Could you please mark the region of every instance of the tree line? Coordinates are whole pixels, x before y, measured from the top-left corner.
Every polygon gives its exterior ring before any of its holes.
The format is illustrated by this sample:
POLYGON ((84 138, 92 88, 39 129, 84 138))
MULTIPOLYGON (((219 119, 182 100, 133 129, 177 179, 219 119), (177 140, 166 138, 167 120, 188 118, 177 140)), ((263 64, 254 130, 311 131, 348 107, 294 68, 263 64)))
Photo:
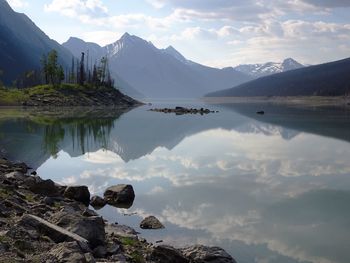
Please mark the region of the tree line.
POLYGON ((76 84, 84 86, 89 86, 98 87, 102 86, 107 87, 114 87, 114 81, 111 76, 109 68, 108 59, 104 56, 99 62, 91 63, 89 65, 89 58, 86 59, 85 53, 83 51, 80 59, 72 58, 71 65, 69 68, 64 69, 62 65, 59 64, 58 59, 58 54, 56 50, 52 50, 47 54, 43 55, 41 59, 41 66, 40 70, 35 70, 27 71, 14 82, 14 86, 20 89, 46 84, 57 86, 63 83, 76 84))

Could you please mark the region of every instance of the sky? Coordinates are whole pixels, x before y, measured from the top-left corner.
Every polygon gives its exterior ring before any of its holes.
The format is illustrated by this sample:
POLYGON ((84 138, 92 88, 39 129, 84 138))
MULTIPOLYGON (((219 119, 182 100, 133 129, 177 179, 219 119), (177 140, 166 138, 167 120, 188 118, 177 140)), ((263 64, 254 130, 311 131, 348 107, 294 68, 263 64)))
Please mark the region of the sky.
POLYGON ((126 32, 152 42, 157 48, 165 48, 171 44, 188 59, 207 65, 217 67, 224 67, 250 63, 262 63, 270 61, 281 61, 286 58, 291 57, 305 64, 317 64, 350 57, 350 0, 126 0, 7 0, 15 10, 26 14, 51 38, 61 43, 65 42, 70 36, 78 37, 87 41, 105 45, 116 41, 126 32))

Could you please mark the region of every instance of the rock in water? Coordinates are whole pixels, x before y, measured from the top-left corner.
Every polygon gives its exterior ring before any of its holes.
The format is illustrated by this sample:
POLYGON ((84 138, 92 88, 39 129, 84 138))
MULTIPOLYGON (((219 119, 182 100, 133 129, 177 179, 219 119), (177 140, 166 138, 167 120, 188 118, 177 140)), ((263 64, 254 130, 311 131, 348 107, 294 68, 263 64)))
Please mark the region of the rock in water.
POLYGON ((150 216, 146 218, 140 223, 140 227, 143 229, 160 229, 165 228, 163 224, 155 217, 154 216, 150 216))
POLYGON ((124 208, 130 208, 132 205, 135 198, 135 194, 132 186, 131 185, 119 184, 121 185, 112 186, 106 189, 105 193, 104 194, 104 198, 108 204, 114 206, 124 208))
POLYGON ((104 207, 106 205, 106 201, 102 198, 98 196, 93 196, 90 201, 90 205, 96 209, 100 209, 104 207))
POLYGON ((68 186, 64 192, 64 197, 68 198, 69 199, 75 200, 82 203, 86 205, 89 205, 90 201, 90 193, 87 186, 68 186))
POLYGON ((190 259, 190 262, 197 263, 236 263, 236 262, 226 251, 221 248, 217 247, 208 247, 201 245, 196 245, 194 246, 188 247, 181 250, 182 254, 186 257, 190 259))

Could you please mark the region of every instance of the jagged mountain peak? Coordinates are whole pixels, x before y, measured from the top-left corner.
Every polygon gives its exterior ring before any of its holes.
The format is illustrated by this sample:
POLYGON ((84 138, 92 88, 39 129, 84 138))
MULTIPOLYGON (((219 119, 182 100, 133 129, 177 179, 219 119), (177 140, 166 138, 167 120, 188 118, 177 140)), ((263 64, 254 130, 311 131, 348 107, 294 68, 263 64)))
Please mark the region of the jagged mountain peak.
POLYGON ((280 62, 270 62, 258 64, 243 64, 236 67, 234 68, 239 71, 247 74, 256 78, 266 76, 291 70, 298 69, 303 67, 305 66, 301 64, 292 58, 287 58, 280 62))
POLYGON ((77 37, 70 37, 67 41, 62 44, 63 46, 68 47, 69 47, 68 49, 73 46, 78 46, 79 48, 83 46, 85 47, 87 47, 79 52, 85 51, 85 49, 89 49, 93 48, 95 49, 102 48, 101 46, 95 43, 91 42, 87 42, 84 40, 77 37))
POLYGON ((170 55, 178 60, 182 62, 187 63, 188 61, 183 55, 172 46, 171 45, 169 46, 165 49, 163 49, 163 52, 169 55, 170 55))
POLYGON ((133 35, 131 35, 127 32, 125 33, 124 33, 120 39, 115 42, 111 44, 106 46, 105 48, 110 55, 112 56, 119 55, 122 51, 127 49, 130 48, 139 48, 137 49, 143 48, 147 48, 152 47, 150 48, 155 48, 153 44, 137 36, 133 35))
POLYGON ((283 63, 298 63, 296 60, 290 57, 285 59, 284 59, 283 63))
POLYGON ((282 67, 283 65, 284 69, 290 70, 291 69, 295 69, 299 68, 304 67, 304 66, 292 58, 289 58, 285 59, 282 63, 282 67))
POLYGON ((69 37, 69 38, 66 42, 66 43, 69 42, 78 42, 82 43, 85 42, 85 41, 79 38, 75 37, 71 37, 73 36, 69 37))
POLYGON ((122 37, 116 42, 133 43, 141 43, 150 44, 150 43, 143 39, 137 36, 133 35, 131 35, 127 32, 122 35, 122 37))

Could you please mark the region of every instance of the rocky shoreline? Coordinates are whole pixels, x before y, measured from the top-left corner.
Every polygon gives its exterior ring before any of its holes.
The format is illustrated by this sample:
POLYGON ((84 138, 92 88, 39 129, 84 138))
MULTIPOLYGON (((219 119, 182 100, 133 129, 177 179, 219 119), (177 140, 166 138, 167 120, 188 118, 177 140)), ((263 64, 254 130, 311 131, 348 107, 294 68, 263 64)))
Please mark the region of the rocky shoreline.
POLYGON ((123 94, 119 90, 103 88, 99 89, 89 88, 91 89, 83 88, 79 89, 73 89, 59 90, 54 93, 39 93, 31 95, 26 101, 22 102, 22 106, 33 107, 41 107, 45 106, 56 107, 69 107, 76 106, 99 107, 121 107, 119 106, 129 107, 143 104, 123 94))
MULTIPOLYGON (((88 188, 84 186, 61 186, 50 180, 43 180, 33 171, 29 174, 31 170, 23 163, 13 163, 0 157, 0 262, 85 262, 89 263, 98 262, 166 262, 173 263, 192 262, 230 263, 236 261, 221 248, 196 245, 184 248, 176 248, 164 245, 155 245, 146 241, 133 229, 127 226, 109 223, 96 213, 89 205, 103 206, 107 203, 112 205, 117 203, 129 205, 131 200, 135 197, 131 186, 123 185, 113 186, 107 189, 103 198, 95 196, 91 198, 88 188)), ((152 218, 143 220, 143 225, 162 227, 152 218)))
POLYGON ((20 90, 4 89, 0 89, 0 106, 13 106, 36 107, 108 107, 125 108, 143 105, 144 104, 122 93, 118 90, 114 88, 101 86, 102 87, 83 86, 71 84, 62 84, 58 86, 49 85, 37 86, 20 90))

